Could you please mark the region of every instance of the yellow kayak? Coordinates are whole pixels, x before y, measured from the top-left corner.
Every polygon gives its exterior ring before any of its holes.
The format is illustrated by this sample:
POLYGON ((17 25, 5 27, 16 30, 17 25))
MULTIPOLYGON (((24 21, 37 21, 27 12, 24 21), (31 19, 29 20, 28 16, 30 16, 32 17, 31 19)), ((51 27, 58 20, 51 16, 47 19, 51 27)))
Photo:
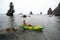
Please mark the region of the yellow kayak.
POLYGON ((42 31, 43 30, 43 26, 27 26, 22 24, 22 25, 19 26, 22 28, 28 30, 38 30, 42 31))

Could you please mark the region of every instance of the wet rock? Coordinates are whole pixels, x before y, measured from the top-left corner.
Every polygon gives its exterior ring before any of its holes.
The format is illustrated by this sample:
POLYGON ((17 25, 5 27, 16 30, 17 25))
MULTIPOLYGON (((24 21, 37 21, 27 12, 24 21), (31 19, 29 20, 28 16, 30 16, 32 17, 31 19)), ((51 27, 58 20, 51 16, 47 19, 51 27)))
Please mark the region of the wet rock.
POLYGON ((28 16, 24 15, 22 16, 25 18, 28 16))
POLYGON ((9 28, 7 28, 6 31, 11 31, 11 29, 9 28))
POLYGON ((6 39, 6 35, 4 34, 0 34, 0 39, 6 39))
POLYGON ((23 15, 23 13, 18 14, 21 15, 23 15))
POLYGON ((13 28, 7 28, 6 31, 9 32, 16 32, 17 29, 13 28))
POLYGON ((16 32, 17 29, 13 28, 11 29, 13 30, 11 31, 16 32))
POLYGON ((27 17, 32 17, 30 15, 27 17))

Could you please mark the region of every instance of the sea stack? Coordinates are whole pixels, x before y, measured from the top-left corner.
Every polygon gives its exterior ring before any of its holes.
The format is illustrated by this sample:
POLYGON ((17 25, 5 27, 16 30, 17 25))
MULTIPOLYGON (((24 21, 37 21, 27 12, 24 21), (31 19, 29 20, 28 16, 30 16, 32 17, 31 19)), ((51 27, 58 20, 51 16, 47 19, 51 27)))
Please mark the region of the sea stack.
POLYGON ((42 12, 39 13, 42 15, 42 12))
POLYGON ((13 16, 14 11, 15 13, 13 2, 10 2, 10 7, 9 5, 10 8, 6 14, 6 15, 11 16, 13 16))
POLYGON ((32 11, 31 10, 30 15, 33 15, 32 11))
POLYGON ((53 9, 49 8, 47 15, 52 15, 52 10, 53 9))
POLYGON ((57 7, 53 10, 53 14, 56 16, 60 16, 60 2, 57 7))

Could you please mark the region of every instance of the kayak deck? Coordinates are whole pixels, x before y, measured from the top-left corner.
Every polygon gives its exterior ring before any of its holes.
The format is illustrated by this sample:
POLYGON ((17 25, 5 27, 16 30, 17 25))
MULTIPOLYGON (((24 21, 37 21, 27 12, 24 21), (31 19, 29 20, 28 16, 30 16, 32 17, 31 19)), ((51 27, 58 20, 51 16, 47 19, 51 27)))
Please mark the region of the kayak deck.
POLYGON ((36 31, 34 30, 38 31, 36 30, 42 31, 43 30, 43 26, 28 26, 21 24, 20 27, 27 30, 33 30, 36 31))

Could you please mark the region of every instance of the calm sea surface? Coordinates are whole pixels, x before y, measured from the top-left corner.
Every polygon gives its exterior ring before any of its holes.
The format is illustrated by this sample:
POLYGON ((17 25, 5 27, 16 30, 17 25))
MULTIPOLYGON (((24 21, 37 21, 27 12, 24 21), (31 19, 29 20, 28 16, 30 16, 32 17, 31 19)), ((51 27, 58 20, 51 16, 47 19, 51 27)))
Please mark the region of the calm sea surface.
POLYGON ((54 16, 50 17, 47 15, 27 15, 28 17, 27 18, 23 18, 22 15, 15 15, 12 17, 1 14, 0 15, 0 31, 6 29, 6 28, 19 27, 19 25, 23 23, 23 20, 26 20, 26 22, 32 25, 40 25, 44 27, 44 28, 43 32, 34 31, 24 30, 26 31, 20 30, 18 31, 14 34, 9 34, 11 35, 7 34, 5 35, 8 35, 4 38, 2 39, 0 36, 0 40, 60 40, 60 17, 58 16, 54 16))

